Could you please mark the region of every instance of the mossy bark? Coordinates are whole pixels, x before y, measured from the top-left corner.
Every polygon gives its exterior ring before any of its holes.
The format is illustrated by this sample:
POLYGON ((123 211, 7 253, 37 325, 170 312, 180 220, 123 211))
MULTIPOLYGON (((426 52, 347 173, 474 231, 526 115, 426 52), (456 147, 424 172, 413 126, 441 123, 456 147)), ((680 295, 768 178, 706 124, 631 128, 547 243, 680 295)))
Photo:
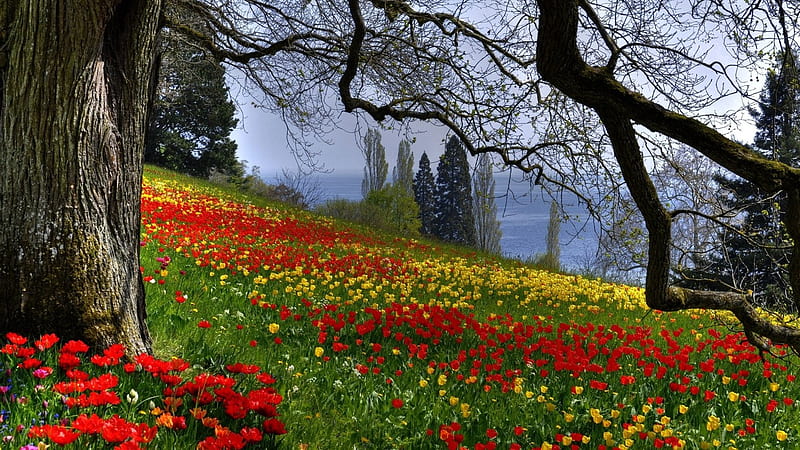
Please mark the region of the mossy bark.
POLYGON ((633 126, 634 122, 689 145, 727 169, 752 182, 767 192, 786 190, 790 198, 786 226, 795 243, 789 270, 796 302, 800 305, 800 189, 800 169, 766 159, 697 120, 666 109, 618 82, 608 69, 588 66, 583 60, 577 46, 577 35, 580 0, 537 0, 540 10, 539 36, 537 42, 537 69, 544 79, 571 98, 595 110, 606 128, 627 186, 646 223, 649 241, 646 286, 646 300, 649 307, 668 311, 697 308, 731 311, 740 321, 753 344, 765 348, 765 338, 777 343, 787 343, 800 351, 800 329, 775 324, 759 315, 743 293, 699 291, 674 287, 669 284, 671 229, 672 218, 661 202, 646 169, 633 126))
POLYGON ((0 35, 0 47, 5 51, 5 65, 0 66, 0 257, 0 330, 33 334, 54 332, 66 339, 82 339, 99 348, 118 342, 126 345, 131 353, 150 352, 151 343, 145 320, 144 290, 139 269, 139 230, 143 140, 160 7, 159 0, 111 0, 96 2, 73 0, 34 0, 6 4, 2 13, 7 33, 0 35))

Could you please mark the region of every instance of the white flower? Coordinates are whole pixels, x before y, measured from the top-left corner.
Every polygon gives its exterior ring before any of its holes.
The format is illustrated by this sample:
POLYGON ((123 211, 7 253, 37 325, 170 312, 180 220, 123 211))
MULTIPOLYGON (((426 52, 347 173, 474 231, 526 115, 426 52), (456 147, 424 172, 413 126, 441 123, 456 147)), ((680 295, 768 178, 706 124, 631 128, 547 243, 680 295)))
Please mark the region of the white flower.
POLYGON ((133 389, 131 389, 129 393, 126 396, 126 400, 130 403, 134 403, 138 402, 139 396, 138 392, 133 389))

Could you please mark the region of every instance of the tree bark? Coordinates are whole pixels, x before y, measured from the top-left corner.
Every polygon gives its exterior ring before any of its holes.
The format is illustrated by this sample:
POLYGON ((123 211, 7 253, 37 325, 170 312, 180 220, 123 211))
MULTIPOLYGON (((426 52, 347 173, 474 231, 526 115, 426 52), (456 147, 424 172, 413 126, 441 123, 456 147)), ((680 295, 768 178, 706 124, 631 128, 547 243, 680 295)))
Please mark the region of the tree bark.
POLYGON ((146 324, 144 292, 139 270, 140 206, 143 143, 149 92, 153 78, 153 56, 161 4, 160 0, 111 0, 92 2, 77 0, 13 0, 0 7, 0 102, 0 325, 0 330, 34 334, 54 332, 64 339, 81 339, 98 348, 122 342, 131 354, 151 351, 151 342, 146 324))
POLYGON ((752 343, 763 349, 767 348, 765 338, 775 343, 785 343, 800 351, 800 329, 773 323, 758 313, 745 293, 701 291, 674 287, 669 284, 671 228, 672 217, 663 206, 647 172, 633 126, 634 122, 689 145, 727 169, 754 183, 767 192, 785 189, 790 197, 786 226, 795 243, 789 269, 796 302, 800 305, 800 189, 800 169, 766 159, 696 120, 666 109, 620 84, 607 69, 586 65, 577 47, 577 34, 580 0, 537 0, 541 12, 537 50, 537 69, 544 79, 569 97, 596 110, 609 136, 615 156, 631 194, 646 223, 649 240, 647 274, 645 283, 647 304, 652 308, 668 311, 697 308, 730 311, 739 319, 752 343))
POLYGON ((638 93, 627 88, 614 78, 605 68, 588 66, 583 60, 577 48, 577 30, 580 0, 537 0, 541 12, 539 32, 537 43, 537 69, 544 79, 552 84, 571 98, 594 109, 600 107, 623 112, 625 116, 655 132, 663 134, 694 148, 728 170, 754 183, 766 192, 775 192, 782 189, 794 189, 800 182, 800 169, 764 158, 745 146, 726 137, 720 133, 695 119, 667 109, 638 93))

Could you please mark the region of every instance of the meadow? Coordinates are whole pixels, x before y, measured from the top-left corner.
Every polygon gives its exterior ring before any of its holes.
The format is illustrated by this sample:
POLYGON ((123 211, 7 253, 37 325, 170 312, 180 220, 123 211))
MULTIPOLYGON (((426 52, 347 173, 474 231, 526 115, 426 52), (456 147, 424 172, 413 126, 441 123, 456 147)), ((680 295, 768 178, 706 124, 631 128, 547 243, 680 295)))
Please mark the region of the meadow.
POLYGON ((759 355, 729 319, 702 311, 663 313, 645 308, 642 289, 572 275, 550 273, 519 263, 425 241, 385 235, 272 204, 148 166, 144 179, 141 269, 147 290, 148 318, 156 353, 126 360, 119 345, 94 354, 80 341, 64 342, 52 334, 24 337, 8 333, 0 344, 0 437, 3 448, 236 449, 240 448, 321 449, 487 449, 796 448, 800 446, 796 357, 777 347, 772 355, 759 355))

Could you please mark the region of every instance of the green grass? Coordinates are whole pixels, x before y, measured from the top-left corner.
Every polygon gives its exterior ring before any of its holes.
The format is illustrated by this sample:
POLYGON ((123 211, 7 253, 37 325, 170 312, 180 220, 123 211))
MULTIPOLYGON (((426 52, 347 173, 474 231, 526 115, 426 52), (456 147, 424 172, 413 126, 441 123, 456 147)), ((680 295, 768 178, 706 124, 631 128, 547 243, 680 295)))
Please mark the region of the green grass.
MULTIPOLYGON (((276 410, 288 433, 249 445, 253 448, 326 449, 552 448, 643 448, 681 446, 685 448, 794 448, 798 442, 796 358, 788 356, 761 361, 737 330, 722 325, 726 319, 698 311, 665 314, 645 309, 641 289, 570 275, 544 272, 516 261, 500 259, 456 247, 378 233, 284 207, 158 169, 146 169, 141 263, 148 296, 148 322, 160 360, 179 358, 188 362, 178 387, 200 373, 223 374, 236 381, 235 390, 245 395, 264 386, 254 375, 230 373, 231 364, 256 365, 277 380, 271 386, 283 397, 276 410)), ((2 429, 10 448, 49 440, 25 437, 32 421, 55 424, 83 413, 109 417, 116 413, 132 422, 160 426, 155 438, 141 447, 189 449, 215 432, 191 415, 193 396, 180 396, 184 404, 171 412, 186 419, 186 430, 164 427, 164 413, 174 394, 142 367, 129 375, 119 366, 104 368, 83 364, 94 377, 110 371, 119 375, 120 404, 68 410, 52 386, 66 376, 56 362, 58 346, 40 353, 55 373, 41 380, 16 366, 21 358, 3 353, 10 380, 2 429), (139 400, 125 401, 132 388, 139 400)), ((263 429, 262 418, 253 410, 237 420, 218 402, 203 407, 235 434, 244 426, 263 429)), ((76 448, 113 447, 98 436, 82 435, 76 448)))

